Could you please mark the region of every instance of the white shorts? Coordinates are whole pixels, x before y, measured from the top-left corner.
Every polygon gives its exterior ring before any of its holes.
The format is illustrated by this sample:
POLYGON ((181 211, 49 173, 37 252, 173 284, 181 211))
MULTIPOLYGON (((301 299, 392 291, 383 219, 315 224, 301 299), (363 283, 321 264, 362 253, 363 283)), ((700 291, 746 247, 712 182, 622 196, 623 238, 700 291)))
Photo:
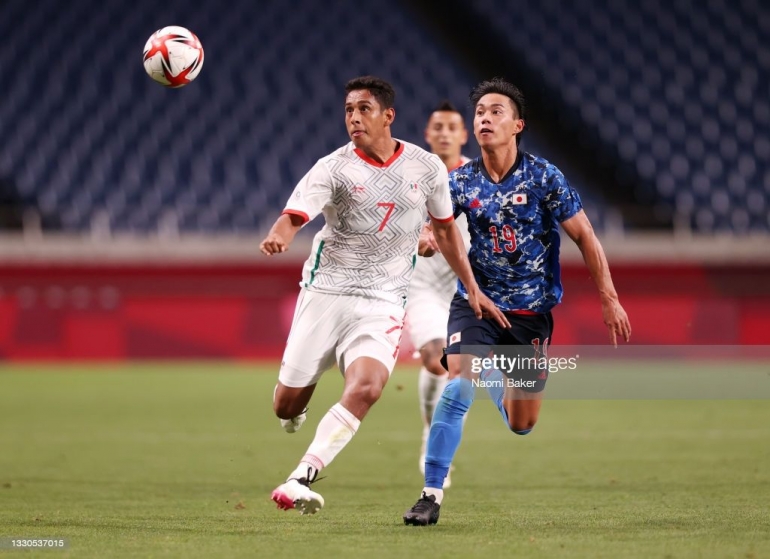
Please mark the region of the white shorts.
POLYGON ((396 363, 403 327, 405 310, 397 304, 377 299, 355 295, 320 293, 303 289, 300 293, 279 374, 279 381, 287 387, 303 387, 316 384, 324 372, 337 363, 343 375, 348 366, 360 357, 369 357, 384 363, 390 375, 396 363))
POLYGON ((439 339, 446 345, 447 327, 451 298, 447 299, 443 294, 436 291, 419 289, 419 292, 412 291, 406 307, 408 318, 410 338, 414 347, 418 351, 430 341, 439 339))

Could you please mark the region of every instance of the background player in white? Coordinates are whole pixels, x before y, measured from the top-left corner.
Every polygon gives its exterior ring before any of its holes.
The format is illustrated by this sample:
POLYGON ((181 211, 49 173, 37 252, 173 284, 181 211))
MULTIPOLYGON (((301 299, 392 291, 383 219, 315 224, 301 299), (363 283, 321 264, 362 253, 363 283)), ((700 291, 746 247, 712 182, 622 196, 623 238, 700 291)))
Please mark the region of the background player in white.
POLYGON ((301 289, 274 396, 274 411, 290 433, 298 428, 319 377, 337 361, 345 379, 342 397, 319 422, 315 437, 296 469, 273 492, 271 498, 283 509, 297 508, 302 513, 314 513, 324 505, 323 497, 309 488, 318 475, 351 440, 371 406, 379 399, 397 358, 407 292, 418 250, 418 241, 428 209, 437 246, 469 290, 469 302, 479 317, 486 316, 508 325, 507 319, 478 288, 471 271, 461 236, 454 223, 446 170, 439 158, 414 145, 392 138, 390 127, 395 117, 393 87, 382 79, 366 76, 346 83, 345 122, 352 142, 319 160, 296 187, 283 212, 259 247, 266 256, 285 252, 301 227, 322 212, 327 223, 314 239, 313 248, 303 270, 301 289))
MULTIPOLYGON (((425 450, 433 412, 448 379, 448 373, 440 362, 446 342, 450 303, 457 289, 457 277, 441 253, 431 257, 418 257, 417 262, 410 286, 406 310, 412 344, 419 353, 422 364, 418 379, 418 395, 423 425, 423 432, 419 463, 420 471, 424 475, 425 450)), ((462 114, 447 100, 437 106, 431 114, 426 125, 425 140, 432 152, 440 157, 449 173, 470 160, 460 152, 469 139, 462 114)), ((467 249, 470 244, 466 218, 462 213, 456 221, 467 249)), ((443 484, 445 489, 451 485, 451 479, 448 474, 443 484)))

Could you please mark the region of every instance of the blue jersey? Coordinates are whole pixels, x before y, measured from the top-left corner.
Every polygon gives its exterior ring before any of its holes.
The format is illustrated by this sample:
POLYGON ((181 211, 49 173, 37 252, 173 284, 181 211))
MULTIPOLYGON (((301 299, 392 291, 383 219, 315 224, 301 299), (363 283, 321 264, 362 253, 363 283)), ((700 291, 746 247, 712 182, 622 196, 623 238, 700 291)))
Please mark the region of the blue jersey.
MULTIPOLYGON (((580 197, 568 184, 562 173, 546 160, 521 151, 516 163, 499 184, 492 181, 479 157, 450 173, 450 187, 455 214, 466 213, 471 240, 469 259, 479 288, 503 311, 526 310, 541 313, 548 312, 561 301, 562 291, 560 276, 558 223, 573 217, 582 209, 580 197)), ((467 299, 465 286, 458 280, 458 292, 467 299)))

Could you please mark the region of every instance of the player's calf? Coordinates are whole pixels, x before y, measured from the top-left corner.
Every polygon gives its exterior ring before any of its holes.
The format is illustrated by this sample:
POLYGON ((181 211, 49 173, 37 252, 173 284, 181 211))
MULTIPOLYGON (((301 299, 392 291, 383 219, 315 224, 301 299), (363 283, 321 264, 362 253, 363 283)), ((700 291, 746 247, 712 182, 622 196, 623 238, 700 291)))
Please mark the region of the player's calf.
POLYGON ((306 419, 307 405, 316 385, 305 387, 288 387, 279 382, 276 386, 273 398, 273 408, 276 415, 280 420, 282 428, 288 433, 293 433, 299 430, 306 419))
POLYGON ((303 387, 289 387, 279 383, 275 388, 273 400, 273 407, 275 415, 282 420, 290 420, 296 418, 305 412, 309 401, 316 386, 314 385, 303 387))
POLYGON ((518 435, 525 435, 531 432, 537 422, 542 401, 538 398, 536 399, 506 399, 502 406, 505 412, 504 417, 509 429, 514 433, 518 435))
POLYGON ((537 421, 537 416, 533 417, 513 417, 509 416, 508 426, 510 431, 518 435, 525 435, 530 433, 533 429, 537 421))

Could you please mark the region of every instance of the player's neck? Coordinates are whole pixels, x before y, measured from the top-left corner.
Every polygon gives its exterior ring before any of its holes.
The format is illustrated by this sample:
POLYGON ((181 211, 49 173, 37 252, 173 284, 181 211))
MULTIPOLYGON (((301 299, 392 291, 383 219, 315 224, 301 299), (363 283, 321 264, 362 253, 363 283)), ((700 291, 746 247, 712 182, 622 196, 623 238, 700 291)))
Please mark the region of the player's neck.
POLYGON ((360 148, 365 155, 371 159, 380 163, 384 163, 393 157, 398 147, 399 143, 389 135, 387 137, 377 141, 365 148, 360 148))
POLYGON ((458 167, 458 165, 461 161, 461 156, 458 152, 458 154, 446 155, 439 155, 447 169, 448 172, 453 170, 458 167))
POLYGON ((511 146, 503 146, 489 150, 482 150, 481 154, 484 165, 491 179, 498 184, 506 175, 517 161, 518 153, 518 148, 514 142, 511 146))

